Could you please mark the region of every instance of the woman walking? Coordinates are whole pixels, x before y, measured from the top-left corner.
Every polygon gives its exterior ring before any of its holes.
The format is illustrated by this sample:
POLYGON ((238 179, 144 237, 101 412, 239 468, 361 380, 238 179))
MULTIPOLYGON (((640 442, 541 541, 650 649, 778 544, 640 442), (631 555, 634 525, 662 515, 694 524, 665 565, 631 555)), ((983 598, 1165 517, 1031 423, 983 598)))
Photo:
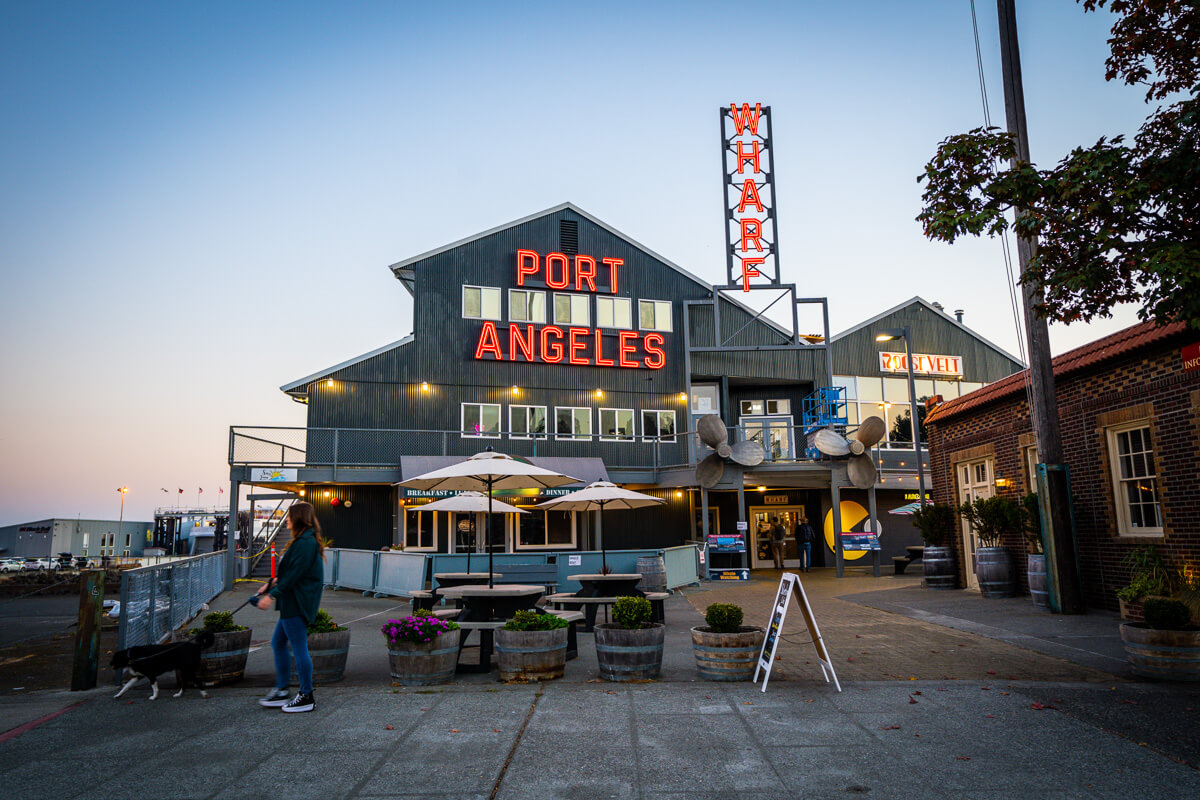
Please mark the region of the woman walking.
POLYGON ((324 544, 313 506, 306 502, 296 502, 288 509, 286 525, 291 534, 291 540, 277 568, 277 580, 259 589, 256 607, 268 611, 277 600, 280 617, 271 640, 276 670, 275 688, 259 701, 260 706, 281 708, 285 712, 306 712, 315 709, 313 690, 313 667, 307 644, 307 625, 317 616, 323 585, 323 560, 324 544), (300 685, 298 694, 289 700, 290 656, 294 657, 300 685))

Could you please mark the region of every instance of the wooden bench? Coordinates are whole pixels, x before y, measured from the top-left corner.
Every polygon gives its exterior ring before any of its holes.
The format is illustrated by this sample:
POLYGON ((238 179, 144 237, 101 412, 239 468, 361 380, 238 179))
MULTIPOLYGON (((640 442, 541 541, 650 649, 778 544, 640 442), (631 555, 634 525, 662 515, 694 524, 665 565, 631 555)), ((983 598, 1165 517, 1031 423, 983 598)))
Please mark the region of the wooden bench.
POLYGON ((578 653, 577 634, 577 623, 585 621, 585 616, 582 612, 569 610, 548 610, 544 613, 552 614, 569 622, 567 648, 566 656, 567 660, 571 660, 577 657, 578 653))
MULTIPOLYGON (((593 632, 597 613, 600 607, 605 608, 605 620, 608 620, 608 607, 617 601, 620 597, 579 597, 570 593, 556 593, 548 596, 547 600, 557 609, 582 610, 585 620, 584 632, 593 632)), ((652 622, 664 622, 663 601, 670 595, 665 592, 647 592, 644 597, 651 602, 652 614, 652 622)))

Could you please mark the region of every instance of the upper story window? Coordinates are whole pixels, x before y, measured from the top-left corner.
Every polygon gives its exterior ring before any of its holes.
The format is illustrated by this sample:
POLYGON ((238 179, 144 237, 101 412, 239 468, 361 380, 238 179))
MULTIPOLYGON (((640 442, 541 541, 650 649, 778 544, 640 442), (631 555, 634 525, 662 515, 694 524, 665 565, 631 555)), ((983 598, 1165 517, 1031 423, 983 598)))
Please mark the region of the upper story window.
POLYGON ((509 321, 541 323, 546 323, 546 297, 544 292, 515 289, 509 289, 509 321))
POLYGON ((626 329, 632 329, 631 310, 631 302, 630 298, 612 297, 597 297, 597 309, 596 314, 598 327, 626 329))
POLYGON ((497 320, 501 319, 500 303, 501 291, 498 287, 462 286, 462 317, 470 319, 478 319, 497 320))
POLYGON ((634 436, 634 413, 632 409, 623 409, 601 408, 599 412, 600 428, 600 438, 608 440, 615 439, 627 441, 632 441, 634 436))
POLYGON ((643 437, 655 437, 664 442, 675 442, 676 423, 675 410, 644 410, 642 414, 643 420, 643 437))
POLYGON ((588 295, 566 294, 554 294, 554 323, 561 325, 586 326, 590 325, 589 300, 588 295))
POLYGON ((790 399, 768 399, 766 400, 742 400, 739 405, 741 416, 785 416, 791 414, 790 399))
POLYGON ((583 407, 556 407, 556 430, 557 438, 566 439, 591 439, 591 409, 583 407))
POLYGON ((1149 423, 1143 421, 1131 425, 1117 426, 1106 429, 1110 469, 1113 485, 1119 535, 1163 533, 1153 448, 1149 423))
POLYGON ((666 301, 646 300, 639 300, 639 327, 644 330, 672 331, 672 316, 671 303, 666 301))
POLYGON ((515 405, 510 407, 510 438, 532 438, 532 437, 546 434, 546 406, 529 406, 515 405))
POLYGON ((492 438, 499 438, 500 432, 500 415, 501 407, 497 404, 481 404, 463 403, 461 407, 462 431, 462 436, 480 436, 492 438))

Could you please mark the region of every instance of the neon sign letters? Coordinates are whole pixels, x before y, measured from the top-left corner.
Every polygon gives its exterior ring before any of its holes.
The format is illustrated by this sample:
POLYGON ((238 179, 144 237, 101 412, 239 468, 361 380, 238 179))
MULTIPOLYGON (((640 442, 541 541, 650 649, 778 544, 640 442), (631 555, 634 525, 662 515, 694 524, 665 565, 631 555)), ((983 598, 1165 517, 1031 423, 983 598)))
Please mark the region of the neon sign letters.
POLYGON ((779 284, 772 144, 770 128, 770 108, 756 103, 752 109, 747 102, 739 108, 735 102, 720 110, 720 121, 722 132, 722 167, 725 190, 726 237, 728 282, 731 286, 740 283, 744 291, 750 292, 752 285, 779 284))

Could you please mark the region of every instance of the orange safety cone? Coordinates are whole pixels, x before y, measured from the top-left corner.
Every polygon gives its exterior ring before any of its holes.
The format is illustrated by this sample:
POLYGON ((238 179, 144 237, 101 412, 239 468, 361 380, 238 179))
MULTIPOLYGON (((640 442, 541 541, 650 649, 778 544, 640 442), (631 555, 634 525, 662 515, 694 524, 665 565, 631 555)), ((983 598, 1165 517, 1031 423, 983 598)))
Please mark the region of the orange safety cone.
POLYGON ((276 577, 276 552, 275 543, 272 541, 270 548, 271 581, 273 582, 276 577))

